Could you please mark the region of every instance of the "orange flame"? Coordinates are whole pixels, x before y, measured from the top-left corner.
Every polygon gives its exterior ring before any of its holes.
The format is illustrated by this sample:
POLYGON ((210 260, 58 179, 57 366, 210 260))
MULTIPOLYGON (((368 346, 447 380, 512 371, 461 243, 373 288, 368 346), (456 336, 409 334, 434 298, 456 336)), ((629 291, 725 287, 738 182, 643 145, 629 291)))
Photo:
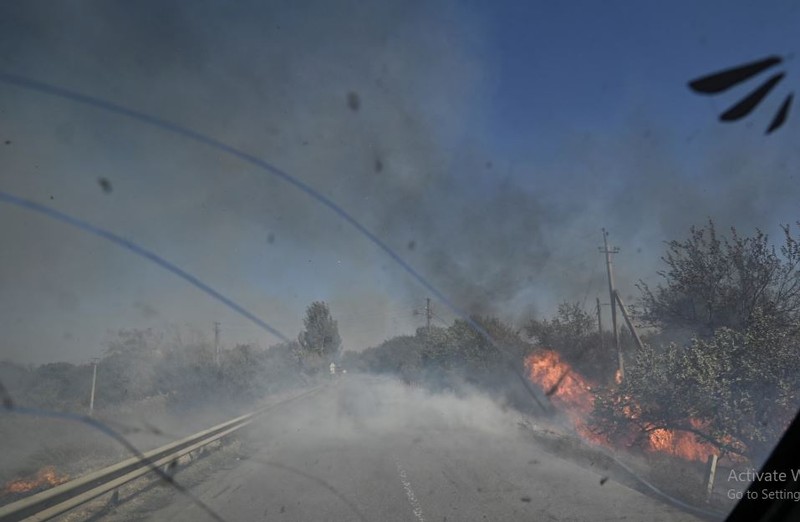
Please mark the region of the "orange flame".
POLYGON ((553 403, 567 414, 575 429, 585 440, 597 444, 608 444, 605 439, 591 431, 585 421, 591 413, 594 407, 594 396, 591 383, 581 375, 573 370, 569 364, 562 360, 558 353, 551 350, 542 350, 528 356, 525 361, 525 365, 529 372, 529 379, 540 386, 550 398, 553 403))
POLYGON ((4 486, 3 492, 6 494, 18 494, 40 489, 44 489, 61 484, 69 480, 69 475, 59 475, 53 466, 46 466, 38 471, 34 477, 30 479, 18 479, 10 481, 4 486))
MULTIPOLYGON (((612 442, 592 431, 587 424, 587 420, 593 409, 595 399, 592 383, 578 373, 553 350, 540 350, 526 357, 525 362, 529 379, 543 389, 555 406, 565 412, 573 424, 577 433, 588 442, 610 446, 612 442)), ((686 431, 670 430, 658 428, 648 432, 648 439, 644 449, 648 451, 667 453, 687 460, 705 461, 710 454, 719 454, 718 449, 711 444, 696 440, 694 435, 686 431)), ((636 407, 632 408, 626 406, 624 414, 633 420, 637 415, 636 407)), ((693 429, 703 429, 703 424, 694 419, 689 419, 693 429)), ((621 375, 618 370, 614 377, 618 385, 621 381, 621 375)))
MULTIPOLYGON (((685 431, 668 430, 661 428, 652 430, 649 434, 647 450, 649 451, 669 453, 680 457, 687 460, 701 461, 705 461, 708 456, 713 453, 718 454, 718 449, 711 444, 696 440, 693 434, 685 431)), ((694 419, 690 419, 690 423, 694 429, 702 429, 702 423, 694 419)))
POLYGON ((594 396, 592 395, 590 383, 579 374, 573 371, 569 364, 563 361, 555 351, 543 350, 526 357, 525 364, 529 371, 529 378, 541 387, 555 402, 586 414, 590 413, 594 405, 594 396))

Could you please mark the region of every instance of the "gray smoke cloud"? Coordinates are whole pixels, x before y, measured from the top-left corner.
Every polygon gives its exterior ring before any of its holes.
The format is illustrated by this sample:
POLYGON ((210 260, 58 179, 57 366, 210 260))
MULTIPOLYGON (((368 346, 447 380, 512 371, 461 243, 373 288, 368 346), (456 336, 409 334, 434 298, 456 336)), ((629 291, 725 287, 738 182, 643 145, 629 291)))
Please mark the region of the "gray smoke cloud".
MULTIPOLYGON (((276 164, 334 200, 385 241, 456 304, 471 313, 498 314, 516 322, 551 311, 560 300, 587 302, 604 291, 600 228, 605 225, 623 251, 617 260, 617 277, 624 296, 633 296, 635 280, 654 277, 663 241, 684 235, 689 226, 713 218, 723 226, 768 228, 791 219, 797 191, 792 174, 798 153, 786 143, 796 137, 796 124, 774 140, 754 142, 746 131, 716 139, 711 124, 698 137, 666 131, 644 101, 634 99, 621 125, 595 131, 576 128, 546 160, 529 150, 499 149, 486 135, 493 102, 496 68, 488 48, 489 32, 479 11, 460 8, 455 3, 393 2, 218 3, 210 2, 155 2, 15 3, 0 7, 0 69, 112 100, 201 132, 276 164)), ((0 84, 0 142, 3 190, 46 203, 134 239, 235 297, 291 337, 299 330, 304 307, 313 299, 329 300, 348 347, 358 349, 421 324, 409 311, 422 305, 427 293, 352 228, 294 188, 213 150, 115 115, 0 84)), ((17 210, 0 207, 0 238, 16 247, 0 253, 0 281, 5 289, 0 308, 10 340, 7 357, 30 360, 81 359, 99 351, 106 331, 126 327, 199 326, 221 319, 227 339, 269 342, 260 331, 145 263, 80 233, 17 210)), ((678 66, 674 85, 687 80, 678 66)), ((446 320, 452 317, 437 303, 437 313, 446 320)))

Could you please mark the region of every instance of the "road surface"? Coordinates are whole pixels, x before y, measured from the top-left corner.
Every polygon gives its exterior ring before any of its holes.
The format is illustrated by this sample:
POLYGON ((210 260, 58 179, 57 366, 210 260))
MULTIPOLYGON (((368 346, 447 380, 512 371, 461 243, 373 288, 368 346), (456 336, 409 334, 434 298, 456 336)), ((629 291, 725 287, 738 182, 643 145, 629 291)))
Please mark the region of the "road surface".
MULTIPOLYGON (((518 426, 518 415, 502 411, 482 397, 431 396, 399 384, 348 375, 318 394, 268 414, 241 435, 246 453, 236 466, 215 472, 191 491, 228 521, 278 520, 283 521, 471 521, 532 520, 540 521, 693 520, 698 519, 611 480, 603 480, 603 475, 548 453, 518 426)), ((167 507, 150 512, 151 519, 198 522, 210 518, 187 499, 176 494, 167 507)))

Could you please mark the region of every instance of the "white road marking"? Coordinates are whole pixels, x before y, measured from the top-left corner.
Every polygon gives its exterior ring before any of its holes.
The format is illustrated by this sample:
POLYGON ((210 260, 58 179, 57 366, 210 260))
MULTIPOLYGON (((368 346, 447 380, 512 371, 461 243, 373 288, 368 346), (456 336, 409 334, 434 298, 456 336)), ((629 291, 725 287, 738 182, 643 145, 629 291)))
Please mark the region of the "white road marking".
POLYGON ((413 513, 419 522, 425 522, 425 520, 420 503, 419 502, 415 495, 408 478, 407 473, 398 460, 395 460, 398 472, 407 497, 412 508, 413 513))

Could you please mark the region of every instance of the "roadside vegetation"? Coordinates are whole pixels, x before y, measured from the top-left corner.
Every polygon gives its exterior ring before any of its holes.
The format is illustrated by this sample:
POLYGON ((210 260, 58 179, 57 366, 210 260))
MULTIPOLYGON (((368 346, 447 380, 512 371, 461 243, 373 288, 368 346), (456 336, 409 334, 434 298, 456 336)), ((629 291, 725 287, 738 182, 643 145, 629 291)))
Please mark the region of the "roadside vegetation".
POLYGON ((717 447, 721 453, 744 457, 756 463, 765 458, 795 414, 800 402, 800 246, 790 227, 784 227, 782 241, 775 247, 760 230, 748 237, 742 236, 733 228, 727 236, 720 235, 712 221, 704 227, 691 229, 688 239, 668 242, 660 284, 653 289, 642 283, 638 315, 651 332, 645 339, 644 350, 627 352, 626 378, 620 386, 609 387, 597 397, 595 420, 599 428, 615 432, 630 430, 633 423, 641 433, 663 428, 688 431, 717 447))
MULTIPOLYGON (((98 363, 96 409, 113 408, 159 396, 169 407, 183 409, 212 400, 245 401, 300 385, 327 372, 331 361, 348 370, 389 375, 435 391, 479 389, 520 410, 541 414, 517 376, 529 376, 526 358, 545 349, 556 352, 573 372, 592 384, 592 410, 585 424, 590 432, 633 448, 644 448, 658 429, 686 433, 725 456, 756 464, 764 459, 794 415, 800 402, 800 245, 790 226, 784 227, 782 240, 776 246, 760 230, 747 237, 734 230, 722 235, 711 220, 705 226, 691 229, 687 238, 667 242, 657 286, 640 283, 640 297, 632 311, 645 345, 639 350, 626 330, 621 330, 621 345, 626 365, 623 381, 616 382, 617 359, 610 331, 599 332, 595 316, 575 304, 563 303, 553 318, 533 318, 516 327, 496 317, 473 317, 503 349, 502 353, 461 318, 446 326, 430 325, 359 352, 344 351, 335 317, 325 302, 313 302, 306 311, 303 330, 295 340, 263 349, 246 344, 223 350, 217 362, 210 341, 187 342, 151 331, 127 330, 117 334, 98 363)), ((64 411, 86 412, 92 377, 92 364, 51 363, 36 367, 0 363, 0 377, 20 404, 64 411)), ((544 402, 562 386, 563 376, 549 389, 538 389, 536 398, 544 402)))

